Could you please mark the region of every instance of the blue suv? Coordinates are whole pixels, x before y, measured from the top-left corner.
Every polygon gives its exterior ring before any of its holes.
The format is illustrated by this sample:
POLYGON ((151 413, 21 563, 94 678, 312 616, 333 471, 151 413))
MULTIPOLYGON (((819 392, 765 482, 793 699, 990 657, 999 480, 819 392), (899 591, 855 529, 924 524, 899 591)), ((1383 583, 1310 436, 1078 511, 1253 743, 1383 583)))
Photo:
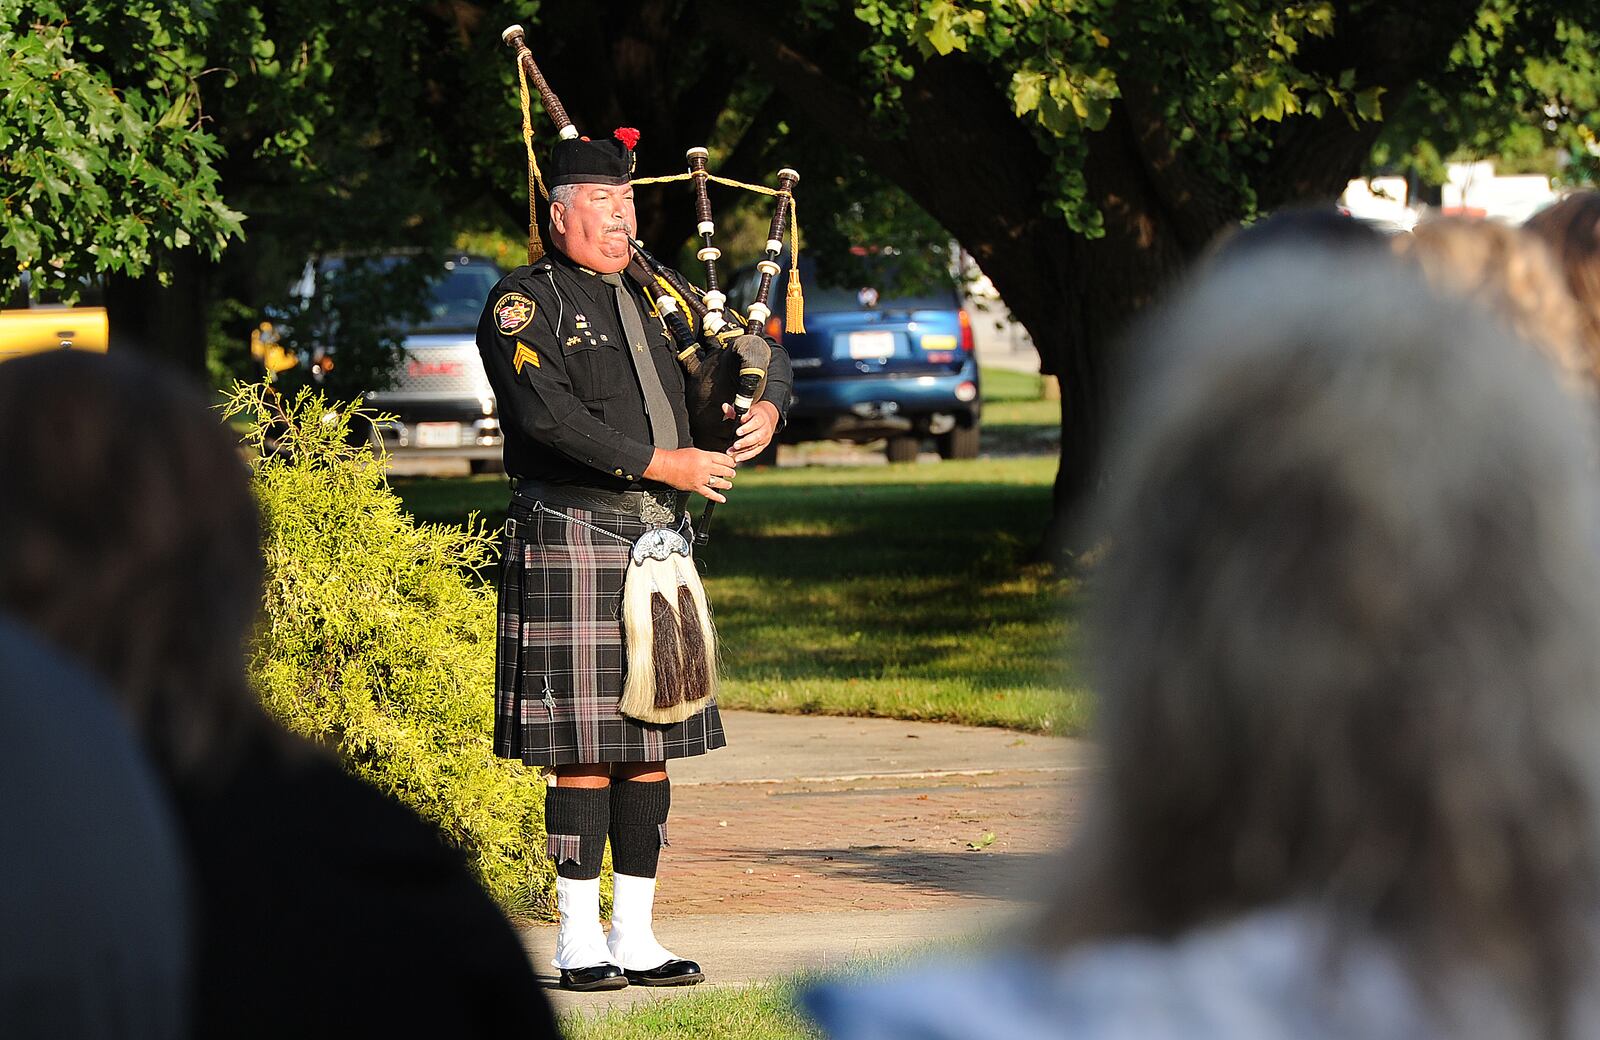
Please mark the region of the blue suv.
MULTIPOLYGON (((787 282, 787 264, 773 285, 773 317, 766 330, 782 343, 792 360, 796 400, 780 440, 789 443, 822 440, 871 441, 886 437, 889 462, 914 462, 925 438, 932 438, 943 459, 974 458, 978 456, 981 400, 971 324, 953 279, 940 285, 894 286, 895 260, 892 256, 856 257, 855 269, 866 272, 865 284, 843 285, 818 282, 815 267, 806 256, 799 261, 805 292, 805 334, 782 334, 783 290, 787 282)), ((737 272, 729 288, 730 303, 741 309, 752 299, 759 274, 753 266, 737 272)))

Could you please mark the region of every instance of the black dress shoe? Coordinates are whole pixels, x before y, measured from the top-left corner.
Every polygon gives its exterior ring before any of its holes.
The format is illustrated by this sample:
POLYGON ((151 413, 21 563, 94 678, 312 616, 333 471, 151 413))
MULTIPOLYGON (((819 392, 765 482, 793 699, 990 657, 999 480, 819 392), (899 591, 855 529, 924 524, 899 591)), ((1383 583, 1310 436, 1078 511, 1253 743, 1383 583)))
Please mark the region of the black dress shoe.
POLYGON ((629 979, 618 965, 603 963, 595 966, 571 969, 560 969, 560 983, 563 988, 575 991, 596 991, 620 989, 629 985, 629 979))
POLYGON ((655 968, 642 971, 627 970, 623 973, 630 984, 644 986, 661 987, 694 985, 704 981, 704 975, 699 965, 693 961, 682 959, 672 959, 655 968))

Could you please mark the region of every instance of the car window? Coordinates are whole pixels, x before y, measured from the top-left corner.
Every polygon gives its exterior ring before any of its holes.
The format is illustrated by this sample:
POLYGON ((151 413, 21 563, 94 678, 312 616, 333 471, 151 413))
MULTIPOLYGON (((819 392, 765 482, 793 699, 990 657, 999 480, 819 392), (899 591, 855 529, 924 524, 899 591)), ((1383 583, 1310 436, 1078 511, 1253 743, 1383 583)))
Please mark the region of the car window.
MULTIPOLYGON (((819 274, 818 267, 809 257, 801 256, 800 265, 807 310, 818 314, 874 310, 886 311, 921 310, 958 310, 962 305, 953 277, 947 281, 934 280, 933 284, 905 285, 893 256, 853 256, 825 274, 819 274)), ((739 308, 745 308, 754 296, 760 273, 750 266, 737 274, 729 296, 739 308)), ((787 276, 787 263, 783 263, 784 271, 775 281, 774 296, 781 296, 787 276)))
POLYGON ((451 262, 442 277, 432 283, 427 318, 418 325, 419 329, 475 328, 489 295, 501 276, 497 269, 485 262, 451 262))
MULTIPOLYGON (((460 256, 445 262, 439 276, 429 279, 429 295, 419 321, 405 325, 401 331, 451 331, 475 328, 492 289, 502 276, 502 272, 491 262, 480 257, 460 256)), ((362 258, 359 262, 364 270, 380 272, 394 271, 417 258, 401 255, 362 258)), ((336 277, 348 264, 342 257, 326 258, 319 266, 323 277, 336 277)), ((303 296, 310 289, 296 289, 303 296)))
POLYGON ((759 282, 759 271, 752 266, 742 270, 736 274, 728 294, 730 302, 739 310, 744 310, 753 299, 759 282))
POLYGON ((891 255, 846 256, 828 270, 820 270, 803 258, 801 262, 802 277, 809 274, 818 299, 816 306, 822 310, 959 310, 960 302, 954 279, 934 273, 911 277, 902 258, 891 255))

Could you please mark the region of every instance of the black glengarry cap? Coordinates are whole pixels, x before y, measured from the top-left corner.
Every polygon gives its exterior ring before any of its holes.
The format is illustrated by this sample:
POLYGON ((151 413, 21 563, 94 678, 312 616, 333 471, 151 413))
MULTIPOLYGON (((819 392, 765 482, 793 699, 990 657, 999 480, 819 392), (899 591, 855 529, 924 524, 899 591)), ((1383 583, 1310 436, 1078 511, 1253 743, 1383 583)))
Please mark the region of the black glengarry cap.
POLYGON ((550 173, 546 183, 551 187, 581 183, 594 183, 615 185, 626 184, 631 178, 634 166, 634 148, 639 136, 638 131, 630 128, 619 128, 610 139, 595 141, 585 138, 563 139, 554 144, 550 173))

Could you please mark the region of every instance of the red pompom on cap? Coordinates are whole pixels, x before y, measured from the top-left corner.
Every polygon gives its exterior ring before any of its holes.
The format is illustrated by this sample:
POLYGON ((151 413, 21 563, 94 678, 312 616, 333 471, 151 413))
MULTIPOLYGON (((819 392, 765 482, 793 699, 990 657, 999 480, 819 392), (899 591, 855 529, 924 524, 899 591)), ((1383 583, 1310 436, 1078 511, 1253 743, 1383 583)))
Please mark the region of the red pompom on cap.
POLYGON ((641 135, 637 129, 629 127, 623 127, 615 129, 612 135, 624 144, 630 151, 634 149, 641 135))

